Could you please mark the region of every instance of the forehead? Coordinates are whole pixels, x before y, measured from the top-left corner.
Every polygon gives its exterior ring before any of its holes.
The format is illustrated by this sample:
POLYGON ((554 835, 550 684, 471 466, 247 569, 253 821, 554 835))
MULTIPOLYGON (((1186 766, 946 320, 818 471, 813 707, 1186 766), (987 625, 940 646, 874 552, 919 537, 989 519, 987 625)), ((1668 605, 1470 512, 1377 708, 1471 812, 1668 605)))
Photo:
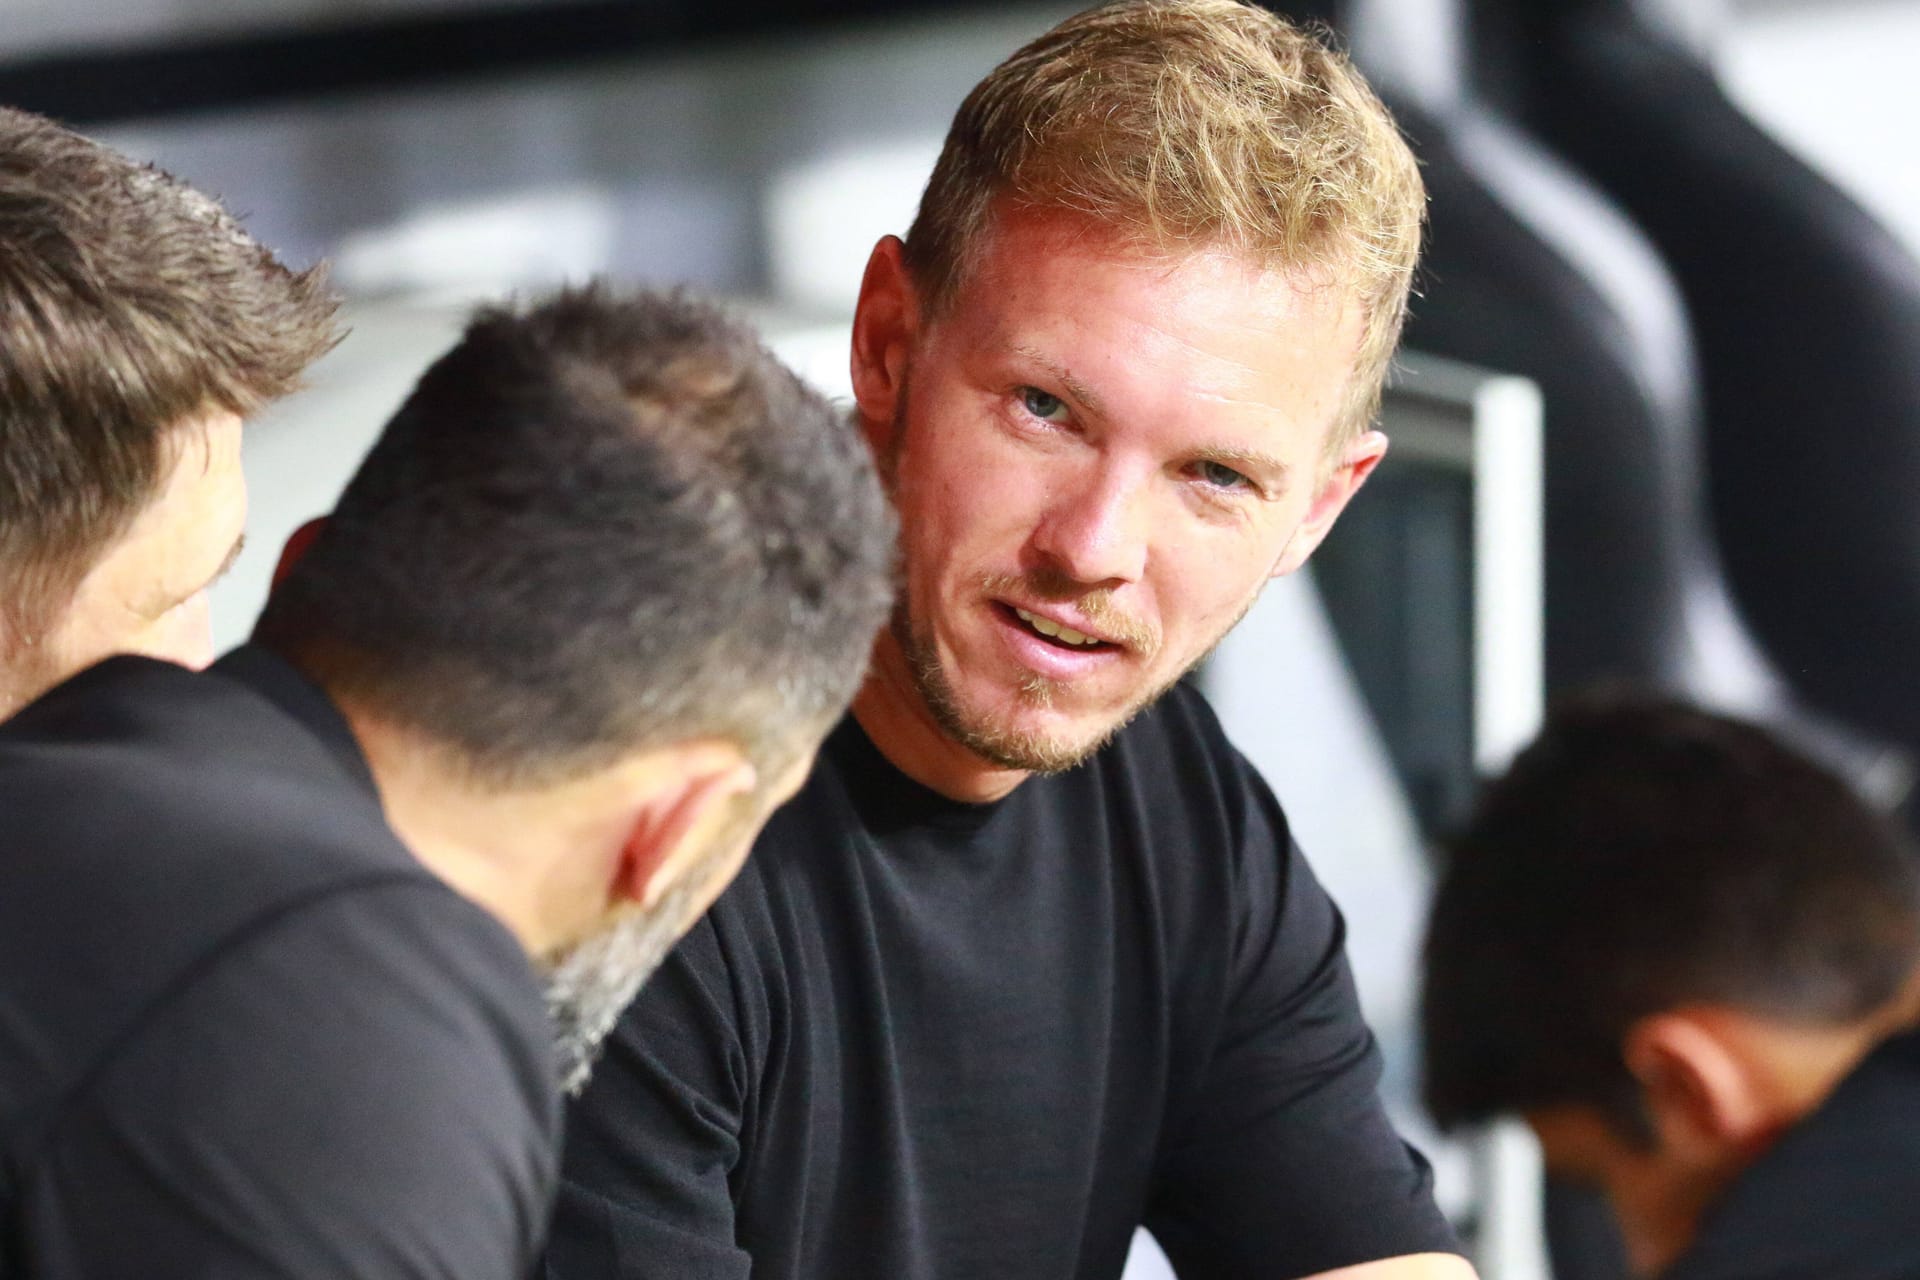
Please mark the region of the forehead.
POLYGON ((1163 247, 1115 232, 1087 218, 1057 211, 1007 210, 994 219, 940 324, 962 350, 989 359, 1006 353, 1040 356, 1064 366, 1091 388, 1114 386, 1131 404, 1163 413, 1185 406, 1241 407, 1299 427, 1331 425, 1358 357, 1363 319, 1358 299, 1334 282, 1278 269, 1221 246, 1163 247))

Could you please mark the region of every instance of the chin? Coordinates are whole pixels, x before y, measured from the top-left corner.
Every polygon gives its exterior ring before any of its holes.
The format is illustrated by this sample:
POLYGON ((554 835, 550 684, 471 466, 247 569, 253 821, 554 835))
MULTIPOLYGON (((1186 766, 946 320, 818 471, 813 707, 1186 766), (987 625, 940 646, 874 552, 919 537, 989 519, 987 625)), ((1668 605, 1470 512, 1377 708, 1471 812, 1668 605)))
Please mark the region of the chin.
POLYGON ((1149 699, 1119 710, 1071 712, 1057 706, 1065 691, 1041 677, 1033 677, 1009 692, 995 692, 1002 705, 997 711, 967 705, 939 671, 922 683, 922 693, 934 715, 950 737, 981 758, 998 767, 1039 774, 1061 773, 1073 768, 1105 746, 1149 699))

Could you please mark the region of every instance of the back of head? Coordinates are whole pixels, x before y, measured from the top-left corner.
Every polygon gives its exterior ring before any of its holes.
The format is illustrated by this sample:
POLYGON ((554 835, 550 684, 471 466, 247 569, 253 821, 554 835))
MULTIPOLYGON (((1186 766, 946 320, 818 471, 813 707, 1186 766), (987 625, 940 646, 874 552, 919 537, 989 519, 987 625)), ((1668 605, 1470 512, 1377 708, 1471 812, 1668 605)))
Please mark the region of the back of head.
POLYGON ((177 429, 206 414, 223 411, 243 416, 296 386, 303 370, 337 340, 334 300, 318 271, 290 273, 211 200, 156 169, 142 165, 40 117, 0 107, 0 513, 0 667, 27 655, 49 629, 92 564, 157 494, 177 429))
POLYGON ((1148 246, 1175 251, 1223 246, 1259 264, 1337 287, 1356 299, 1367 317, 1355 373, 1333 442, 1336 446, 1370 424, 1403 321, 1424 211, 1424 192, 1415 161, 1386 111, 1342 55, 1263 8, 1226 0, 1121 0, 1071 17, 1007 59, 973 90, 958 111, 906 242, 906 255, 925 304, 938 313, 958 289, 991 228, 998 201, 1076 212, 1148 246))
POLYGON ((891 597, 893 524, 867 452, 851 425, 720 311, 680 294, 618 294, 590 286, 519 309, 482 310, 457 346, 426 373, 349 484, 324 532, 271 598, 255 634, 337 696, 440 747, 483 786, 539 785, 580 775, 639 751, 712 735, 734 741, 764 765, 804 747, 850 700, 891 597))
POLYGON ((1690 1005, 1717 1005, 1809 1027, 1838 1026, 1869 1017, 1893 1000, 1920 961, 1920 864, 1904 836, 1825 769, 1787 749, 1760 729, 1674 703, 1620 694, 1596 694, 1560 707, 1539 737, 1485 793, 1465 830, 1451 843, 1434 903, 1426 947, 1423 1016, 1428 1106, 1444 1125, 1572 1103, 1596 1107, 1631 1141, 1649 1137, 1637 1087, 1622 1058, 1628 1029, 1645 1017, 1690 1005))

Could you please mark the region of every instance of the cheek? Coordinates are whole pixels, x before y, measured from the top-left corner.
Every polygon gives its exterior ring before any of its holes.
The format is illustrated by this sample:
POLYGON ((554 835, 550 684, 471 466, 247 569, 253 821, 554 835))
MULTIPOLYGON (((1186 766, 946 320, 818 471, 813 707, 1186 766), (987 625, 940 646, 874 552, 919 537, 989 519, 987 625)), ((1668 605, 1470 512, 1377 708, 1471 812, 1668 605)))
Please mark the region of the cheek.
POLYGON ((213 657, 209 601, 204 590, 185 601, 152 624, 132 647, 138 652, 198 669, 207 665, 213 657))
POLYGON ((954 565, 968 574, 1015 572, 1019 566, 1019 551, 1032 530, 1035 504, 1026 490, 1032 482, 1015 468, 984 468, 977 459, 927 459, 922 475, 941 477, 903 492, 900 513, 911 570, 923 575, 939 566, 954 565))
POLYGON ((1156 596, 1169 640, 1178 637, 1183 646, 1204 650, 1244 613, 1269 579, 1269 570, 1279 551, 1262 540, 1258 546, 1223 547, 1205 544, 1168 551, 1161 559, 1162 572, 1156 577, 1156 596))

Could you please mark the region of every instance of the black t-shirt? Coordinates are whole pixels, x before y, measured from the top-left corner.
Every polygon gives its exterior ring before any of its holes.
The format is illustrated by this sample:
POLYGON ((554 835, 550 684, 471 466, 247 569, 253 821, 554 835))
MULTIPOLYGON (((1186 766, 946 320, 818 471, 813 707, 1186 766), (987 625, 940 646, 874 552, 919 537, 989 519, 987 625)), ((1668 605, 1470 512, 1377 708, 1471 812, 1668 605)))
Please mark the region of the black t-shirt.
POLYGON ((1920 1280, 1920 1032, 1889 1040, 1859 1065, 1821 1107, 1797 1124, 1734 1182, 1725 1195, 1704 1215, 1692 1246, 1662 1280, 1920 1280))
POLYGON ((1393 1134, 1377 1102, 1378 1052, 1358 1013, 1337 913, 1291 842, 1281 811, 1195 693, 1179 688, 1087 763, 1063 775, 1033 778, 993 805, 958 804, 912 782, 889 764, 850 718, 835 731, 803 793, 776 814, 741 876, 626 1013, 585 1093, 569 1110, 563 1183, 547 1265, 552 1280, 982 1280, 1107 1280, 1121 1273, 1134 1227, 1146 1223, 1187 1280, 1276 1280, 1379 1258, 1456 1247, 1431 1201, 1428 1167, 1393 1134))
POLYGON ((0 1276, 44 1278, 415 1277, 518 1280, 533 1263, 550 1201, 558 1111, 550 1038, 538 984, 519 945, 499 923, 427 872, 392 835, 350 731, 323 696, 267 652, 241 649, 204 674, 137 657, 113 659, 71 680, 0 728, 0 1276))

